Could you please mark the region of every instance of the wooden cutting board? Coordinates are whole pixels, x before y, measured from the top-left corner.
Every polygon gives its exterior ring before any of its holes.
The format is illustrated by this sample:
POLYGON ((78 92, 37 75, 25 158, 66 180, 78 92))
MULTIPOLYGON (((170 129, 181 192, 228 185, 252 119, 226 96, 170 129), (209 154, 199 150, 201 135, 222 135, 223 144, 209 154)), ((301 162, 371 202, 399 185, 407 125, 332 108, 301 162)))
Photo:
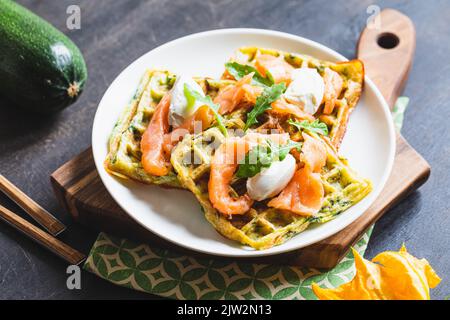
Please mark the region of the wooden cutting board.
MULTIPOLYGON (((194 256, 205 256, 198 253, 184 249, 159 238, 136 223, 118 206, 103 186, 95 167, 91 150, 88 149, 65 164, 52 174, 51 179, 54 190, 60 202, 77 222, 99 231, 104 231, 140 241, 145 241, 153 245, 165 247, 194 256)), ((334 267, 347 252, 350 247, 355 244, 369 227, 396 203, 425 182, 430 175, 430 166, 398 133, 396 156, 392 173, 383 191, 374 203, 359 219, 337 234, 313 245, 289 253, 268 257, 247 259, 232 259, 254 262, 295 265, 328 269, 334 267)), ((381 11, 378 21, 380 28, 376 29, 377 23, 372 24, 374 28, 366 28, 362 33, 358 44, 357 53, 358 58, 364 61, 367 75, 374 81, 391 107, 403 89, 412 63, 415 49, 415 29, 410 19, 399 12, 391 9, 381 11)))

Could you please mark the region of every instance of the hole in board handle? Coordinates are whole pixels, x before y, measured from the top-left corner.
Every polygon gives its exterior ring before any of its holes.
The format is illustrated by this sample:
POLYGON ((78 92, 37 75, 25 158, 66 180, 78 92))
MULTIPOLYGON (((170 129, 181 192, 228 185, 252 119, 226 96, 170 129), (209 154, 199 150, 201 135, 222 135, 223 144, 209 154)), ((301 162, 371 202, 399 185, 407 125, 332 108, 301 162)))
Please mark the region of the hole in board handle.
POLYGON ((393 33, 386 32, 379 35, 377 39, 377 42, 379 46, 385 49, 392 49, 396 47, 397 47, 400 42, 400 40, 398 36, 393 33))

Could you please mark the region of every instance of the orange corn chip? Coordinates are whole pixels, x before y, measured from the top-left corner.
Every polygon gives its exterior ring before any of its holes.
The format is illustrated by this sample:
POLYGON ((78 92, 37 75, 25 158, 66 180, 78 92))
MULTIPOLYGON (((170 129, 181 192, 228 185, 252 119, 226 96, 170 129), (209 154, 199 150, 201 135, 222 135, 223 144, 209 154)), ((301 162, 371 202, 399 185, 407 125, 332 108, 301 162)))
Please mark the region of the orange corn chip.
POLYGON ((355 259, 356 274, 352 281, 334 289, 328 289, 320 288, 317 284, 313 283, 312 288, 317 297, 322 300, 426 300, 430 299, 429 288, 435 288, 441 281, 426 259, 418 259, 408 253, 404 245, 398 252, 388 251, 379 254, 371 261, 364 259, 352 248, 355 259))

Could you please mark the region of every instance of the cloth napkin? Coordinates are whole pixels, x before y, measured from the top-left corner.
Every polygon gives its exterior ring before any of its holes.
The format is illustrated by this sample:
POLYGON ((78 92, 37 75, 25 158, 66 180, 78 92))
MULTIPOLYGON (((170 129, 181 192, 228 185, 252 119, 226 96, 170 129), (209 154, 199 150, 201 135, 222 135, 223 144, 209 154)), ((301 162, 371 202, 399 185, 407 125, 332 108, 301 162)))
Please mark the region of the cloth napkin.
MULTIPOLYGON (((341 262, 332 270, 326 271, 308 268, 241 263, 231 263, 218 260, 195 258, 146 244, 134 243, 126 239, 121 239, 105 233, 100 233, 91 250, 84 266, 85 269, 117 285, 165 297, 183 300, 192 299, 223 299, 227 300, 238 299, 244 300, 255 299, 317 299, 310 286, 313 282, 327 288, 336 287, 352 279, 355 271, 353 254, 349 252, 341 262)), ((399 97, 392 113, 395 125, 399 131, 403 122, 403 116, 409 101, 408 97, 399 97)), ((373 227, 372 225, 354 247, 360 254, 364 255, 373 227)))

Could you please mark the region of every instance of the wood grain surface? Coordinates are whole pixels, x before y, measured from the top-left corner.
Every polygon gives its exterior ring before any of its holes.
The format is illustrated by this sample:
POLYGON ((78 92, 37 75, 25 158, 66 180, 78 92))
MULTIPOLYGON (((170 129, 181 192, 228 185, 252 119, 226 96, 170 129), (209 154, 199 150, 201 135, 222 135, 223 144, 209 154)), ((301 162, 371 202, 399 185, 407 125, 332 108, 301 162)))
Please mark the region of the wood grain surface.
POLYGON ((51 214, 43 208, 8 180, 4 176, 0 174, 0 191, 5 194, 33 218, 37 222, 43 227, 50 233, 55 236, 64 231, 66 227, 58 220, 51 214))
POLYGON ((380 27, 365 28, 358 42, 357 53, 357 57, 364 61, 365 69, 368 76, 374 81, 386 100, 389 106, 393 106, 397 98, 402 92, 406 84, 407 80, 413 61, 416 45, 416 32, 412 21, 407 17, 398 11, 390 9, 385 9, 379 16, 380 27))
MULTIPOLYGON (((447 122, 450 117, 450 80, 448 76, 450 43, 447 39, 450 2, 446 0, 434 0, 430 2, 419 0, 381 0, 376 2, 369 0, 285 0, 281 1, 257 0, 219 0, 215 1, 193 0, 164 0, 152 1, 130 0, 17 0, 49 21, 75 41, 84 54, 89 70, 89 77, 86 90, 74 106, 53 117, 41 117, 21 112, 8 102, 0 99, 0 172, 27 194, 68 226, 68 230, 59 236, 65 241, 87 253, 97 234, 82 226, 72 223, 71 217, 62 210, 55 197, 48 177, 57 168, 90 146, 93 117, 98 103, 109 84, 130 62, 153 48, 166 42, 191 33, 224 27, 250 27, 280 30, 315 40, 350 58, 355 57, 355 44, 363 27, 377 5, 381 8, 392 7, 410 16, 416 26, 417 38, 416 56, 404 94, 411 99, 402 133, 409 143, 424 156, 432 166, 433 171, 427 183, 384 215, 376 224, 366 255, 369 259, 384 250, 397 250, 404 241, 414 255, 427 258, 444 280, 432 293, 432 297, 441 299, 450 294, 450 282, 445 280, 450 272, 449 238, 450 186, 450 127, 447 122), (81 9, 81 30, 69 30, 66 25, 68 5, 79 5, 81 9)), ((83 273, 82 290, 68 290, 66 286, 66 264, 5 224, 0 224, 0 299, 80 298, 84 299, 103 298, 125 299, 138 298, 148 299, 149 295, 114 286, 87 273, 83 273)), ((0 203, 6 207, 19 211, 12 201, 0 194, 0 203)))
POLYGON ((0 218, 19 231, 28 237, 37 242, 63 259, 70 265, 78 265, 84 261, 86 257, 85 255, 67 245, 51 235, 22 218, 10 210, 0 205, 0 218))

